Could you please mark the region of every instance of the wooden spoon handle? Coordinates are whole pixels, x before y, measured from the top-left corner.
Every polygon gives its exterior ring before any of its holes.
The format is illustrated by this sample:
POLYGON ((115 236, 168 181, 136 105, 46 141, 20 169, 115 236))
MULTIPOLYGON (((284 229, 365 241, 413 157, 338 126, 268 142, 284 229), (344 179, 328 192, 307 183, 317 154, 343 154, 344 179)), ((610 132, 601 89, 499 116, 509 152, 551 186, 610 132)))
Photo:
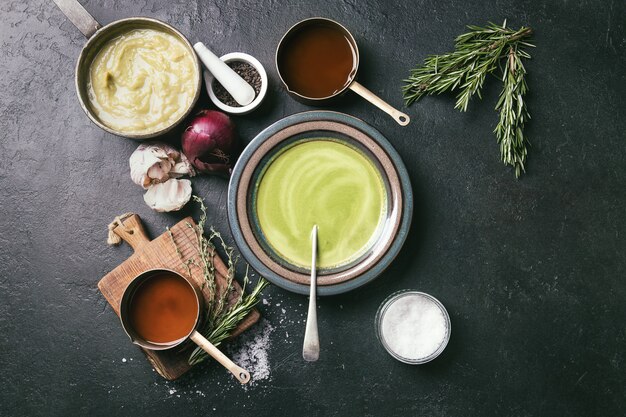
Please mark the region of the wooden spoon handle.
POLYGON ((394 118, 399 125, 404 126, 409 125, 410 119, 408 115, 399 111, 377 96, 369 90, 362 85, 355 81, 350 84, 349 88, 356 93, 368 101, 394 118))
POLYGON ((112 231, 125 241, 136 251, 142 246, 150 241, 139 216, 135 214, 133 214, 126 218, 122 219, 120 224, 113 229, 112 231))
POLYGON ((189 338, 193 341, 212 357, 228 370, 243 384, 245 384, 250 381, 250 375, 248 371, 240 367, 233 362, 223 353, 198 332, 195 329, 189 338))

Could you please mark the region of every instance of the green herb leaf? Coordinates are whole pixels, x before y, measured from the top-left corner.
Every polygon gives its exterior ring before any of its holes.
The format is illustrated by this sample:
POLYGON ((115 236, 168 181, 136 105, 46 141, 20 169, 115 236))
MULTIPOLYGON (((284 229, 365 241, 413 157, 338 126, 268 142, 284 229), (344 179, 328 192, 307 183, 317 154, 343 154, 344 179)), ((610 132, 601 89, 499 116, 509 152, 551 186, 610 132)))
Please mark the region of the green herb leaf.
POLYGON ((513 166, 517 177, 523 172, 526 159, 528 141, 523 134, 523 128, 526 120, 530 118, 524 99, 528 87, 524 79, 526 72, 520 59, 530 59, 530 55, 522 48, 535 46, 525 40, 532 35, 532 28, 524 27, 517 30, 506 28, 506 21, 501 26, 490 23, 485 27, 469 25, 469 32, 458 36, 455 42, 455 50, 451 53, 427 56, 422 65, 412 70, 409 78, 404 80, 403 93, 407 107, 425 95, 437 95, 446 92, 458 91, 455 108, 466 112, 470 101, 476 93, 481 98, 481 92, 486 76, 501 67, 504 86, 496 108, 500 113, 500 120, 494 131, 500 145, 502 161, 507 165, 513 166))
MULTIPOLYGON (((190 265, 198 266, 202 271, 204 280, 203 288, 208 287, 209 292, 215 296, 205 304, 205 316, 201 332, 210 342, 216 346, 229 337, 243 319, 251 312, 258 302, 261 291, 270 284, 262 276, 252 291, 246 295, 245 291, 249 281, 248 273, 249 269, 247 265, 243 281, 242 290, 237 300, 232 306, 227 305, 234 288, 236 266, 239 259, 234 253, 234 248, 226 245, 220 234, 211 226, 209 238, 205 236, 204 230, 207 218, 206 213, 206 206, 201 198, 194 195, 193 200, 200 204, 201 217, 195 227, 188 222, 187 227, 194 229, 199 251, 199 259, 193 258, 183 263, 182 254, 169 228, 168 233, 181 261, 191 277, 192 274, 190 265), (226 279, 226 287, 222 293, 218 294, 215 278, 216 274, 214 260, 216 249, 214 243, 217 239, 227 257, 228 271, 226 279)), ((210 356, 198 346, 192 352, 188 360, 190 365, 194 365, 203 361, 210 356)))

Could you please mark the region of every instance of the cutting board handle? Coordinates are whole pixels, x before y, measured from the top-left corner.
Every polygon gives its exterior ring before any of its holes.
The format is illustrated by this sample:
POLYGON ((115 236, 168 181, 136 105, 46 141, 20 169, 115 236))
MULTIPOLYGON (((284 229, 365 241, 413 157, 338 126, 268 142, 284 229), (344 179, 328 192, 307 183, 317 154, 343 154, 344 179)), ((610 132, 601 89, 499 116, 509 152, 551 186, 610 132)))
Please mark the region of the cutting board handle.
POLYGON ((135 252, 146 243, 151 242, 144 228, 141 220, 139 216, 135 214, 132 215, 122 220, 120 224, 113 229, 113 232, 130 245, 135 252))

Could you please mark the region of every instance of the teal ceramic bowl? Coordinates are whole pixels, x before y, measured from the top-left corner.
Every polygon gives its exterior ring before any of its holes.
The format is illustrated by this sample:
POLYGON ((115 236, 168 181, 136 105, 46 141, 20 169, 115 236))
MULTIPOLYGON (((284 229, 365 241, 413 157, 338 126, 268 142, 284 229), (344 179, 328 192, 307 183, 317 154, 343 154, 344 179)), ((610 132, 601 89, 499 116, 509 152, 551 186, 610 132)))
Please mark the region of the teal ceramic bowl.
POLYGON ((276 122, 257 135, 244 150, 233 171, 229 185, 228 200, 228 220, 236 243, 247 262, 260 274, 276 285, 293 292, 309 294, 310 271, 292 264, 274 251, 262 232, 255 210, 255 197, 265 170, 282 151, 301 142, 323 138, 343 143, 357 150, 368 159, 379 173, 384 185, 386 210, 375 237, 363 253, 349 263, 334 268, 318 270, 318 295, 331 295, 343 293, 361 286, 379 276, 389 265, 397 255, 406 238, 410 225, 413 207, 413 199, 410 181, 405 167, 400 157, 392 146, 380 132, 357 118, 341 113, 326 111, 312 111, 289 116, 276 122))

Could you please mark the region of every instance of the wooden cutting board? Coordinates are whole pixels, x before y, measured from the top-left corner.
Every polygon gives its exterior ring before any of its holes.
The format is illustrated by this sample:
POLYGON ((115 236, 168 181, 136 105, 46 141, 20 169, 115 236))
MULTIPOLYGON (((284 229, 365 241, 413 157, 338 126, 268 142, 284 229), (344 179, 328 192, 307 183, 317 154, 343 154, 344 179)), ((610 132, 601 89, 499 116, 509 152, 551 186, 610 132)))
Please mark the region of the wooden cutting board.
MULTIPOLYGON (((132 214, 112 231, 133 247, 135 253, 120 265, 100 280, 98 287, 118 316, 121 298, 126 287, 133 278, 150 269, 163 268, 174 270, 190 279, 199 288, 203 288, 203 276, 201 268, 190 264, 191 276, 183 263, 192 258, 198 259, 199 252, 195 232, 195 223, 191 217, 185 218, 170 229, 171 236, 166 232, 150 242, 139 216, 132 214), (172 241, 173 237, 180 251, 179 255, 172 241)), ((192 367, 186 362, 194 346, 191 342, 165 351, 153 351, 141 348, 155 370, 166 379, 173 380, 179 377, 192 367)), ((222 294, 226 286, 227 267, 216 253, 214 257, 217 291, 222 294)), ((260 319, 260 313, 254 309, 239 325, 230 337, 235 337, 250 327, 260 319)), ((235 290, 230 295, 230 304, 234 303, 241 292, 241 287, 234 281, 235 290)), ((207 302, 212 296, 204 285, 202 293, 207 302)))

